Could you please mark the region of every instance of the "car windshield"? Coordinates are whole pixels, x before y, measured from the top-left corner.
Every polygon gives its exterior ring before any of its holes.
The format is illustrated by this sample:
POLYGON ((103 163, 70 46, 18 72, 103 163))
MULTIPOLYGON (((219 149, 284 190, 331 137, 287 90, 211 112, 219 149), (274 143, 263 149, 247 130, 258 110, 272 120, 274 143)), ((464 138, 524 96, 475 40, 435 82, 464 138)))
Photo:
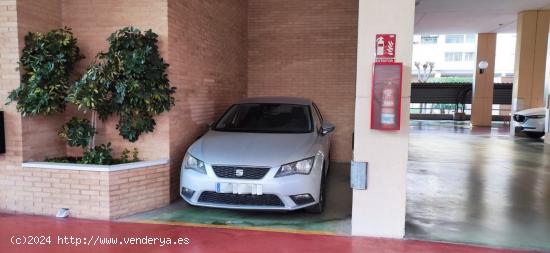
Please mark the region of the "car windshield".
POLYGON ((307 105, 286 104, 264 103, 247 103, 234 105, 222 116, 214 126, 214 130, 219 131, 244 132, 279 133, 308 133, 313 131, 310 109, 307 105))

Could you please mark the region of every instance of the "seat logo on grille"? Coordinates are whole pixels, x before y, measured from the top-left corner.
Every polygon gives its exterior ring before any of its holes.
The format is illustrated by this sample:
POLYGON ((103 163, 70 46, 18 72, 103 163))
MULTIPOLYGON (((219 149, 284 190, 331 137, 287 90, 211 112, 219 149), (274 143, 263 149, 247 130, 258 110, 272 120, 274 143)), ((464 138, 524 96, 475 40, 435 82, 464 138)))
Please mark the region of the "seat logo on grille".
POLYGON ((235 172, 235 176, 240 177, 242 177, 244 174, 244 170, 242 169, 236 169, 235 172))

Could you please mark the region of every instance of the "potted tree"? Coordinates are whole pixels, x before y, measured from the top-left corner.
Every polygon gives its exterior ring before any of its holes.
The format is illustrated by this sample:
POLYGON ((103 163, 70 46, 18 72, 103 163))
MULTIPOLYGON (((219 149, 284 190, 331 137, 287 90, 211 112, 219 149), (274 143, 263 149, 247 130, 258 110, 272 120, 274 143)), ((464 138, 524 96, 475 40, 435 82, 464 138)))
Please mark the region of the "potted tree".
POLYGON ((84 74, 73 85, 69 85, 69 75, 76 62, 83 58, 76 44, 76 39, 68 28, 55 30, 46 34, 31 33, 25 38, 26 44, 20 63, 25 71, 20 87, 10 93, 8 102, 17 101, 17 108, 23 116, 46 115, 63 112, 67 103, 71 103, 84 113, 90 112, 91 119, 74 117, 59 130, 59 135, 66 140, 69 146, 83 148, 83 157, 61 157, 46 160, 58 162, 73 162, 89 164, 112 164, 139 160, 138 151, 134 148, 132 160, 129 159, 129 150, 123 150, 121 159, 113 159, 111 143, 96 145, 95 140, 97 119, 106 121, 111 116, 118 116, 118 123, 116 127, 123 138, 131 142, 137 141, 142 134, 154 131, 155 123, 154 116, 170 109, 174 104, 173 94, 176 88, 170 86, 166 71, 168 66, 161 57, 157 47, 158 35, 149 30, 143 32, 133 27, 125 27, 111 34, 108 39, 109 47, 108 51, 98 53, 94 60, 87 68, 84 74))
POLYGON ((80 110, 77 117, 72 118, 57 132, 70 146, 83 148, 82 155, 58 157, 51 159, 46 158, 46 162, 24 161, 21 165, 22 169, 44 170, 48 173, 33 173, 29 176, 40 180, 43 174, 52 179, 52 183, 41 186, 41 190, 50 192, 53 198, 31 197, 25 200, 35 206, 54 206, 63 210, 71 210, 75 217, 114 218, 159 207, 170 202, 170 167, 167 159, 163 158, 139 162, 138 151, 125 149, 120 157, 113 157, 111 144, 108 139, 102 144, 95 144, 96 124, 97 120, 106 120, 111 117, 119 122, 116 126, 120 135, 131 143, 136 141, 144 134, 155 130, 155 116, 170 109, 174 104, 174 88, 170 87, 166 72, 167 65, 160 56, 157 46, 157 35, 150 30, 143 32, 130 26, 117 31, 108 38, 109 48, 106 52, 100 52, 75 83, 68 80, 75 63, 82 58, 76 43, 76 39, 68 29, 59 29, 46 34, 31 33, 27 35, 21 61, 22 77, 21 85, 9 94, 9 102, 17 102, 17 108, 23 116, 63 114, 66 105, 71 103, 80 110), (136 194, 145 197, 135 198, 136 194), (72 179, 67 183, 62 180, 72 179))

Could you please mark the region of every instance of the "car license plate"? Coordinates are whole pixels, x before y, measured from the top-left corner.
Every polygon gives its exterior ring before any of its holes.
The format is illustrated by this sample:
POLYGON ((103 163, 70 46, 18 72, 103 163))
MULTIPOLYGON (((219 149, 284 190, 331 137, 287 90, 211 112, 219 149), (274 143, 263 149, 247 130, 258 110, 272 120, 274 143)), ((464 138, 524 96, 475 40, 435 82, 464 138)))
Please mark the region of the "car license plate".
POLYGON ((252 184, 232 183, 216 183, 215 188, 217 193, 226 193, 241 194, 245 194, 262 195, 263 193, 263 189, 262 185, 258 184, 252 184))

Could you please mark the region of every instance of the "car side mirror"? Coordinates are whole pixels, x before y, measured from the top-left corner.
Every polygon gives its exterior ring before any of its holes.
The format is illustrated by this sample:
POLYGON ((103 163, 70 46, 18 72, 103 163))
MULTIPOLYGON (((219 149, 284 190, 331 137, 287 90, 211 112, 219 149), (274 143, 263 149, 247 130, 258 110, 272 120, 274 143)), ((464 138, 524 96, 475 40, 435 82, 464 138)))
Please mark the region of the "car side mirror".
POLYGON ((335 127, 333 124, 327 122, 323 122, 321 127, 320 134, 322 135, 326 135, 333 131, 334 131, 335 127))

